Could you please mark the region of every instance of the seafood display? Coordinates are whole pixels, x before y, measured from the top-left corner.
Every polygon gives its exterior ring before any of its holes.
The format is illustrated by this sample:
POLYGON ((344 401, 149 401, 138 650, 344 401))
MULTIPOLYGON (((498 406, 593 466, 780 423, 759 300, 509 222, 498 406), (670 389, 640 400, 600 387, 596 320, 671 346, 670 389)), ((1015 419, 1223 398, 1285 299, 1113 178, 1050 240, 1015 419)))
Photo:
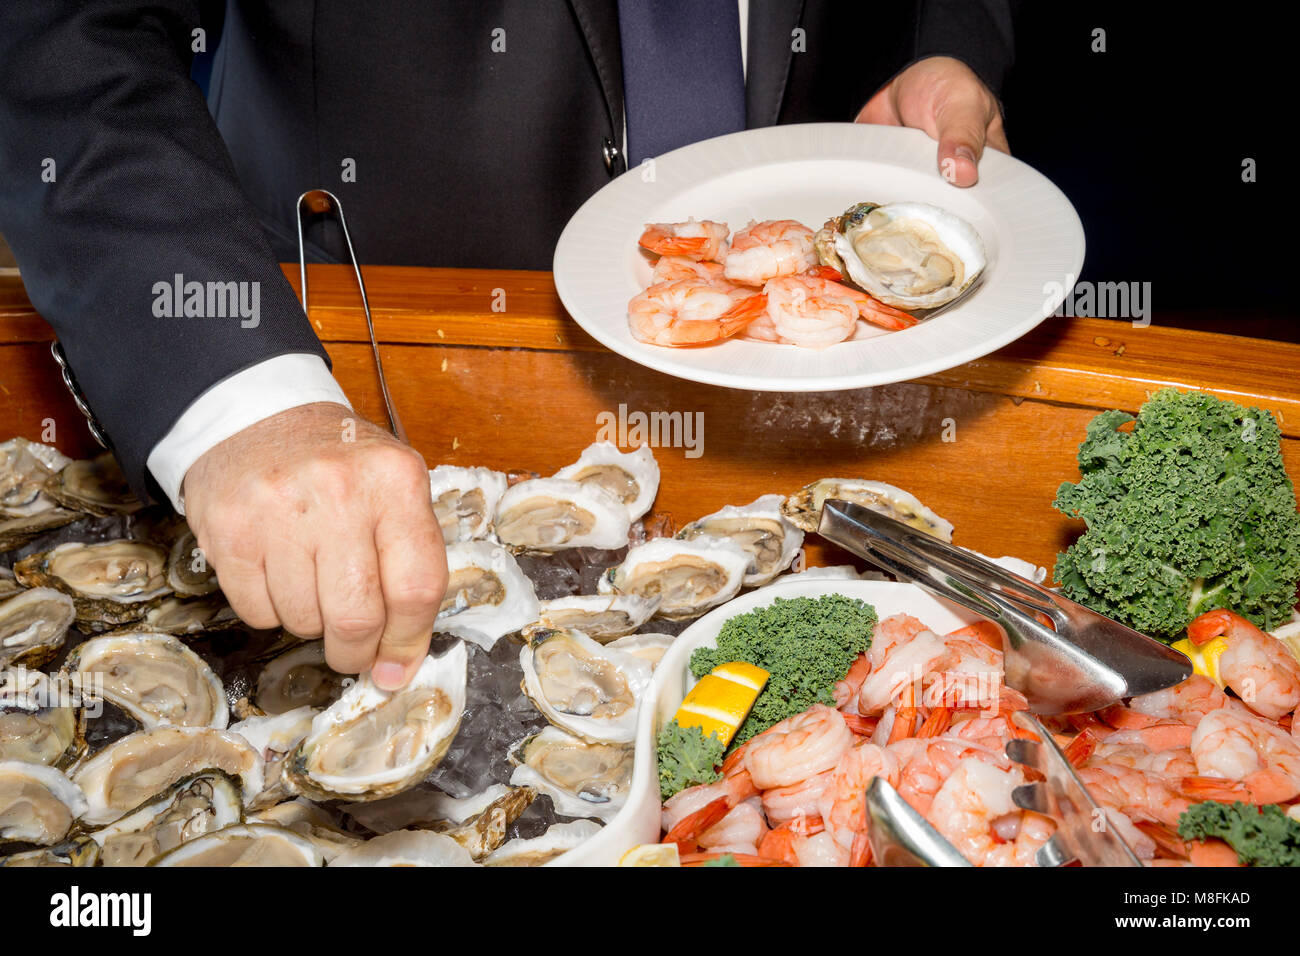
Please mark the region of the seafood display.
POLYGON ((977 284, 987 264, 982 240, 970 224, 938 206, 915 202, 881 204, 864 202, 827 221, 817 233, 793 219, 752 222, 732 234, 727 224, 706 220, 647 224, 639 245, 657 257, 651 285, 633 298, 628 305, 629 329, 638 341, 670 348, 710 345, 738 336, 750 340, 822 349, 855 337, 861 322, 890 332, 909 328, 925 317, 921 313, 950 304, 977 284))

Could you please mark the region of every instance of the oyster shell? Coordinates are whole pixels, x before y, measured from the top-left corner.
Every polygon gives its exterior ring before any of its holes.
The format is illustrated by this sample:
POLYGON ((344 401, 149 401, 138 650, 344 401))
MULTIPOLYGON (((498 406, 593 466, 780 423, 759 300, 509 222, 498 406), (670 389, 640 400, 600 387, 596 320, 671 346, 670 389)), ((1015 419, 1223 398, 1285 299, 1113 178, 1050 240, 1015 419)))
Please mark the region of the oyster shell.
POLYGON ((360 837, 340 830, 326 812, 319 806, 309 801, 298 798, 268 807, 248 817, 247 823, 267 823, 290 829, 311 841, 321 853, 326 865, 344 852, 362 844, 364 840, 360 837))
POLYGON ((621 501, 595 483, 584 484, 561 478, 540 478, 522 481, 510 487, 499 501, 494 526, 495 533, 504 544, 518 550, 545 551, 582 547, 616 549, 626 546, 632 520, 629 510, 621 501))
POLYGON ((558 814, 571 817, 594 817, 607 821, 613 818, 625 803, 630 789, 634 755, 633 747, 617 744, 591 743, 555 727, 548 727, 539 733, 526 738, 513 748, 509 759, 516 765, 510 779, 511 785, 530 786, 550 797, 558 814))
POLYGON ((651 665, 652 669, 657 667, 664 654, 676 639, 673 635, 657 633, 638 633, 625 636, 611 642, 606 646, 642 659, 651 665))
POLYGON ((61 771, 46 766, 15 761, 0 761, 0 842, 19 841, 47 846, 58 843, 66 837, 74 822, 86 811, 87 803, 82 791, 61 771))
POLYGON ((397 830, 373 838, 338 856, 330 865, 338 867, 427 867, 476 866, 469 851, 448 835, 422 830, 397 830))
POLYGON ((633 595, 598 594, 565 597, 541 602, 537 620, 547 628, 570 628, 579 630, 599 643, 606 643, 616 638, 633 633, 653 615, 661 602, 658 596, 644 598, 633 595))
POLYGON ((167 570, 167 583, 175 594, 181 597, 198 597, 214 593, 219 586, 215 570, 207 561, 198 545, 194 532, 187 528, 173 543, 168 559, 167 570))
POLYGON ((36 587, 0 602, 0 667, 16 664, 38 668, 59 654, 64 644, 67 632, 76 616, 74 601, 65 594, 50 588, 36 587))
POLYGON ((241 621, 220 592, 205 597, 189 598, 166 597, 161 602, 147 610, 142 620, 143 624, 155 630, 171 633, 195 634, 204 631, 222 630, 239 626, 241 621))
POLYGON ((259 709, 269 715, 278 715, 304 707, 325 707, 339 697, 348 678, 328 667, 325 661, 324 643, 320 640, 307 640, 289 648, 272 658, 259 673, 254 694, 254 701, 259 709))
POLYGON ((78 748, 76 729, 76 711, 70 696, 67 700, 61 699, 59 688, 43 673, 22 668, 0 670, 0 761, 15 760, 52 766, 59 766, 71 760, 78 748))
POLYGON ((283 779, 283 764, 311 730, 312 721, 319 711, 308 705, 281 714, 247 718, 231 726, 230 731, 238 734, 250 743, 262 756, 264 768, 263 790, 249 800, 250 809, 261 809, 288 799, 291 793, 283 779))
POLYGON ((85 794, 90 807, 82 818, 87 824, 98 826, 114 822, 183 779, 199 771, 214 769, 239 777, 244 800, 248 800, 262 789, 263 767, 260 754, 239 735, 212 728, 189 728, 163 726, 133 733, 121 738, 78 765, 71 776, 85 794))
POLYGON ((140 618, 171 591, 166 581, 167 552, 149 542, 122 539, 97 543, 65 543, 45 552, 35 553, 14 565, 16 579, 30 587, 52 587, 71 596, 76 606, 77 620, 98 626, 129 623, 140 618))
POLYGON ((635 738, 639 702, 651 680, 652 667, 641 659, 601 645, 579 631, 540 628, 532 632, 520 653, 524 692, 539 710, 552 724, 592 742, 629 743, 635 738))
POLYGON ((660 469, 649 446, 642 446, 631 452, 623 453, 613 442, 603 441, 587 446, 576 462, 557 471, 553 477, 596 486, 616 497, 628 510, 630 520, 634 521, 644 516, 651 509, 660 481, 660 469))
POLYGON ((506 474, 485 468, 466 468, 447 465, 441 465, 429 471, 430 489, 435 513, 440 524, 445 544, 449 544, 483 538, 489 533, 499 500, 507 489, 508 481, 506 474))
POLYGON ((563 853, 584 843, 601 831, 602 826, 593 820, 581 819, 553 824, 540 836, 532 838, 515 838, 491 853, 484 861, 485 866, 507 866, 516 867, 545 865, 563 853))
POLYGON ((107 635, 89 640, 75 648, 64 665, 63 672, 75 676, 84 696, 89 699, 105 699, 123 709, 147 730, 162 725, 225 728, 230 720, 224 686, 205 661, 178 639, 166 633, 140 630, 107 635))
POLYGON ((73 461, 45 483, 44 494, 66 509, 101 516, 133 513, 143 508, 143 503, 131 490, 113 455, 109 452, 105 452, 93 459, 73 461))
POLYGON ((659 538, 631 548, 622 563, 608 570, 600 579, 598 589, 601 593, 633 594, 642 597, 658 597, 662 600, 656 614, 667 619, 679 619, 697 616, 709 608, 726 601, 738 594, 751 561, 751 554, 729 540, 704 536, 689 540, 659 538))
POLYGON ((375 800, 415 785, 442 760, 458 730, 465 706, 467 677, 467 648, 459 641, 440 657, 427 656, 407 688, 391 693, 376 688, 368 673, 346 690, 342 697, 313 720, 312 729, 285 766, 286 777, 295 790, 314 799, 375 800))
POLYGON ((196 774, 179 781, 164 792, 114 823, 88 834, 100 846, 98 865, 112 867, 143 866, 158 856, 202 835, 242 821, 243 812, 242 797, 238 781, 220 771, 211 770, 196 774))
POLYGON ((0 517, 0 553, 15 550, 24 546, 47 532, 66 526, 80 517, 77 513, 58 508, 53 508, 35 514, 9 518, 0 517))
POLYGON ((27 851, 0 857, 0 867, 91 867, 97 864, 99 846, 87 836, 77 836, 55 846, 27 851))
POLYGON ((690 523, 678 533, 677 538, 689 540, 704 536, 728 539, 740 546, 752 556, 743 579, 743 585, 751 587, 766 584, 791 565, 803 541, 804 532, 786 520, 781 513, 782 495, 771 494, 762 496, 746 506, 726 506, 719 511, 690 523))
POLYGON ((447 548, 448 584, 434 627, 434 631, 451 633, 490 649, 499 638, 537 620, 539 607, 532 582, 522 571, 514 557, 504 548, 486 541, 471 541, 452 545, 447 548))
POLYGON ((912 310, 937 308, 957 297, 978 278, 987 264, 983 244, 978 234, 968 222, 941 208, 929 204, 909 202, 883 204, 857 203, 843 214, 827 223, 814 240, 821 262, 845 273, 853 282, 880 301, 899 308, 912 310))
POLYGON ((947 542, 951 542, 953 527, 951 523, 939 516, 908 492, 887 483, 862 479, 829 478, 813 482, 788 497, 782 507, 783 514, 794 524, 805 531, 817 531, 823 503, 829 498, 845 500, 884 514, 947 542))
MULTIPOLYGON (((0 444, 0 519, 28 517, 57 509, 56 502, 45 493, 45 484, 72 460, 51 446, 34 443, 22 438, 14 438, 0 444)), ((69 520, 76 516, 69 515, 69 520)))
POLYGON ((220 867, 243 866, 293 867, 324 866, 324 860, 320 850, 308 839, 289 829, 265 823, 234 824, 203 834, 154 859, 149 865, 169 867, 220 867))

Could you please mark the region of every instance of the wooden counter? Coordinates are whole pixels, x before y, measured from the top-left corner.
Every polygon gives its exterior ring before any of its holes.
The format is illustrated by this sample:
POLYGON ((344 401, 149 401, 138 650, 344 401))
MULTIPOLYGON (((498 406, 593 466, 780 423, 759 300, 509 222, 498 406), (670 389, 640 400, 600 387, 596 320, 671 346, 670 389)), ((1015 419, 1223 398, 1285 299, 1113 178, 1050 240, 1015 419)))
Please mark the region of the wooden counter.
MULTIPOLYGON (((742 504, 767 491, 787 493, 820 476, 869 477, 901 485, 956 524, 955 541, 990 554, 1014 554, 1047 566, 1078 527, 1050 507, 1059 482, 1077 477, 1074 456, 1089 418, 1103 408, 1137 409, 1151 391, 1166 385, 1200 388, 1275 412, 1282 426, 1288 470, 1300 477, 1300 345, 1093 319, 1051 318, 1034 332, 991 356, 915 382, 849 392, 804 394, 748 392, 689 383, 649 370, 609 352, 567 318, 547 272, 367 267, 367 285, 392 393, 413 442, 429 462, 551 472, 572 460, 618 412, 702 414, 697 457, 682 447, 654 449, 664 476, 655 509, 681 524, 728 503, 742 504), (499 290, 504 290, 505 312, 492 311, 499 290)), ((70 454, 87 454, 94 448, 47 352, 52 333, 31 307, 15 277, 0 277, 0 440, 16 434, 39 439, 45 418, 57 422, 57 444, 70 454)), ((362 414, 384 420, 359 300, 348 266, 312 266, 312 321, 334 360, 335 373, 362 414)), ((843 561, 843 554, 814 545, 809 556, 813 564, 843 561)), ((296 286, 297 266, 285 269, 296 286)))

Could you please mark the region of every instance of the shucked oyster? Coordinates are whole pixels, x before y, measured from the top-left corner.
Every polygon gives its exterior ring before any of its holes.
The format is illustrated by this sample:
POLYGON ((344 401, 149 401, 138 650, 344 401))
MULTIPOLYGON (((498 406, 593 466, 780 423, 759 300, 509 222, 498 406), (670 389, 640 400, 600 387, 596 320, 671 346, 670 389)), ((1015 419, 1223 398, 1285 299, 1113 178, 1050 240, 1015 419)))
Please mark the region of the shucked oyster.
POLYGON ((551 824, 542 836, 531 838, 517 838, 508 842, 492 853, 484 861, 485 866, 517 867, 545 865, 562 854, 582 844, 600 832, 602 826, 589 818, 551 824))
POLYGON ((982 241, 971 224, 936 206, 914 202, 882 204, 858 203, 841 215, 829 221, 816 236, 815 244, 822 263, 840 271, 868 293, 888 305, 911 310, 936 308, 955 298, 976 280, 987 264, 982 241))
POLYGON ((278 715, 304 707, 325 707, 338 698, 347 680, 345 676, 329 668, 325 661, 324 644, 323 640, 306 640, 289 648, 271 659, 259 673, 253 700, 259 709, 268 715, 278 715))
POLYGON ((613 818, 625 803, 630 789, 634 754, 633 747, 619 744, 590 743, 555 727, 549 727, 539 733, 526 738, 513 748, 509 758, 516 766, 510 779, 510 784, 530 786, 551 797, 557 814, 572 817, 594 817, 607 821, 613 818))
POLYGON ((148 609, 172 591, 166 581, 167 554, 159 547, 147 542, 124 539, 98 543, 64 543, 46 552, 35 553, 14 565, 15 577, 29 587, 52 587, 71 596, 76 606, 77 620, 95 625, 128 623, 140 619, 148 609))
POLYGON ((19 668, 0 670, 0 761, 15 760, 58 767, 72 759, 77 749, 76 726, 76 710, 70 692, 65 700, 60 689, 45 673, 19 668))
POLYGON ((143 503, 130 489, 113 455, 105 451, 94 459, 73 461, 45 484, 45 494, 64 507, 72 510, 101 516, 133 513, 143 508, 143 503))
POLYGON ((692 617, 735 596, 740 590, 744 576, 751 562, 751 554, 731 541, 709 537, 700 537, 692 540, 658 538, 631 548, 622 564, 608 570, 600 580, 598 588, 601 593, 618 593, 661 598, 657 614, 670 620, 692 617))
POLYGON ((652 666, 639 658, 598 644, 580 631, 540 629, 531 633, 520 654, 524 691, 541 713, 553 724, 588 740, 598 742, 626 743, 634 740, 640 700, 651 680, 652 666))
POLYGON ((25 517, 56 509, 56 502, 44 493, 44 486, 56 473, 72 461, 51 446, 34 443, 22 438, 14 438, 0 444, 0 519, 25 517))
POLYGON ((458 730, 465 705, 467 677, 467 650, 463 642, 458 642, 440 657, 427 656, 408 687, 392 693, 378 689, 367 674, 350 687, 341 698, 313 720, 312 729, 286 765, 286 778, 294 789, 313 799, 373 800, 415 785, 442 760, 458 730))
POLYGON ((475 866, 473 858, 467 849, 449 835, 423 830, 397 830, 373 838, 339 855, 329 865, 339 867, 424 867, 475 866))
POLYGON ((320 850, 307 838, 286 828, 264 823, 233 824, 204 834, 154 859, 149 865, 171 867, 231 867, 235 866, 298 867, 324 866, 324 860, 320 850))
POLYGON ((155 630, 176 634, 192 634, 204 631, 222 630, 240 626, 241 621, 221 593, 214 593, 203 597, 187 598, 167 597, 147 611, 142 620, 143 624, 155 630))
POLYGON ((304 706, 281 714, 248 718, 230 726, 230 732, 239 734, 259 752, 264 762, 264 789, 260 794, 252 795, 249 804, 251 809, 261 809, 286 799, 290 794, 282 775, 284 763, 311 730, 312 722, 318 711, 311 707, 304 706))
POLYGON ((31 842, 47 846, 60 842, 67 835, 74 821, 86 811, 87 803, 82 791, 60 771, 46 766, 15 761, 0 761, 0 843, 11 841, 31 842))
POLYGON ((341 854, 362 844, 364 840, 358 836, 341 830, 330 815, 318 805, 301 798, 296 798, 270 806, 248 816, 246 823, 268 823, 291 830, 311 841, 320 852, 327 865, 341 854))
POLYGON ((645 515, 649 510, 657 493, 660 479, 660 470, 650 448, 644 445, 631 452, 623 453, 611 441, 596 442, 584 450, 576 463, 566 466, 555 473, 554 478, 573 480, 585 485, 596 485, 618 498, 628 510, 630 519, 634 521, 645 515))
POLYGON ((656 668, 664 655, 675 639, 674 635, 659 633, 638 633, 625 636, 611 642, 607 646, 639 658, 649 663, 652 669, 656 668))
POLYGON ((565 597, 541 602, 538 619, 542 625, 551 628, 570 628, 579 630, 599 643, 606 643, 613 639, 632 633, 651 617, 661 602, 657 596, 644 598, 630 595, 595 594, 565 597))
POLYGON ((99 865, 113 867, 146 865, 156 857, 206 833, 241 822, 243 811, 240 787, 237 780, 218 770, 202 772, 181 780, 158 796, 116 822, 91 833, 90 837, 100 846, 99 865))
POLYGON ((77 614, 71 598, 57 590, 38 587, 18 594, 0 603, 0 667, 15 664, 38 668, 58 654, 65 642, 66 634, 77 614))
POLYGON ((449 544, 483 538, 489 533, 499 500, 506 490, 508 481, 506 474, 485 468, 465 468, 447 465, 441 465, 429 471, 430 488, 435 512, 441 527, 444 543, 449 544))
POLYGON ((952 524, 938 515, 909 493, 888 483, 858 479, 829 478, 811 483, 787 498, 782 507, 783 513, 792 523, 806 531, 816 531, 820 522, 822 505, 828 498, 841 499, 873 510, 932 535, 946 542, 951 542, 953 529, 952 524))
POLYGON ((522 481, 509 488, 499 501, 494 530, 501 542, 517 550, 546 551, 582 547, 614 549, 626 546, 632 519, 628 508, 617 498, 595 483, 585 484, 561 478, 542 478, 522 481))
POLYGON ((785 519, 781 513, 782 495, 763 495, 747 506, 728 506, 689 524, 679 532, 678 537, 684 539, 711 536, 730 540, 751 554, 751 559, 743 580, 744 586, 757 586, 768 583, 779 573, 789 567, 803 541, 804 532, 785 519))
POLYGON ((182 597, 196 597, 211 594, 219 588, 215 570, 207 561, 198 545, 196 535, 186 527, 173 544, 168 558, 167 581, 175 594, 182 597))
POLYGON ((523 573, 514 557, 504 548, 486 541, 473 541, 450 545, 447 549, 449 580, 434 627, 435 631, 451 633, 490 649, 499 638, 537 620, 539 608, 532 581, 523 573))
POLYGON ((94 638, 76 647, 64 665, 64 672, 77 676, 84 695, 91 699, 101 696, 124 710, 146 729, 164 724, 176 726, 226 728, 229 719, 226 695, 222 684, 205 661, 179 640, 165 633, 148 631, 131 631, 94 638))

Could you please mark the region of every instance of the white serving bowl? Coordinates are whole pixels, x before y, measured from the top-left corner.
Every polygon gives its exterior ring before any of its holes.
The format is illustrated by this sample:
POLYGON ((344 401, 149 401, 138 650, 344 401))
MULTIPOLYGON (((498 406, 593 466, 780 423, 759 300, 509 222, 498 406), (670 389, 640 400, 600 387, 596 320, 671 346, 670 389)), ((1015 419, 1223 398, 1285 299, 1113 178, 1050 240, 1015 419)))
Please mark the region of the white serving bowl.
POLYGON ((725 620, 771 603, 774 598, 813 597, 835 594, 862 599, 873 606, 881 619, 900 613, 915 616, 936 632, 945 633, 978 620, 979 616, 957 605, 938 598, 914 585, 892 582, 815 579, 775 583, 744 594, 702 616, 678 636, 662 658, 640 710, 630 793, 625 806, 596 836, 552 861, 551 866, 615 866, 623 853, 634 845, 659 841, 661 813, 655 739, 660 728, 671 719, 695 680, 689 669, 690 654, 700 646, 714 646, 725 620))

